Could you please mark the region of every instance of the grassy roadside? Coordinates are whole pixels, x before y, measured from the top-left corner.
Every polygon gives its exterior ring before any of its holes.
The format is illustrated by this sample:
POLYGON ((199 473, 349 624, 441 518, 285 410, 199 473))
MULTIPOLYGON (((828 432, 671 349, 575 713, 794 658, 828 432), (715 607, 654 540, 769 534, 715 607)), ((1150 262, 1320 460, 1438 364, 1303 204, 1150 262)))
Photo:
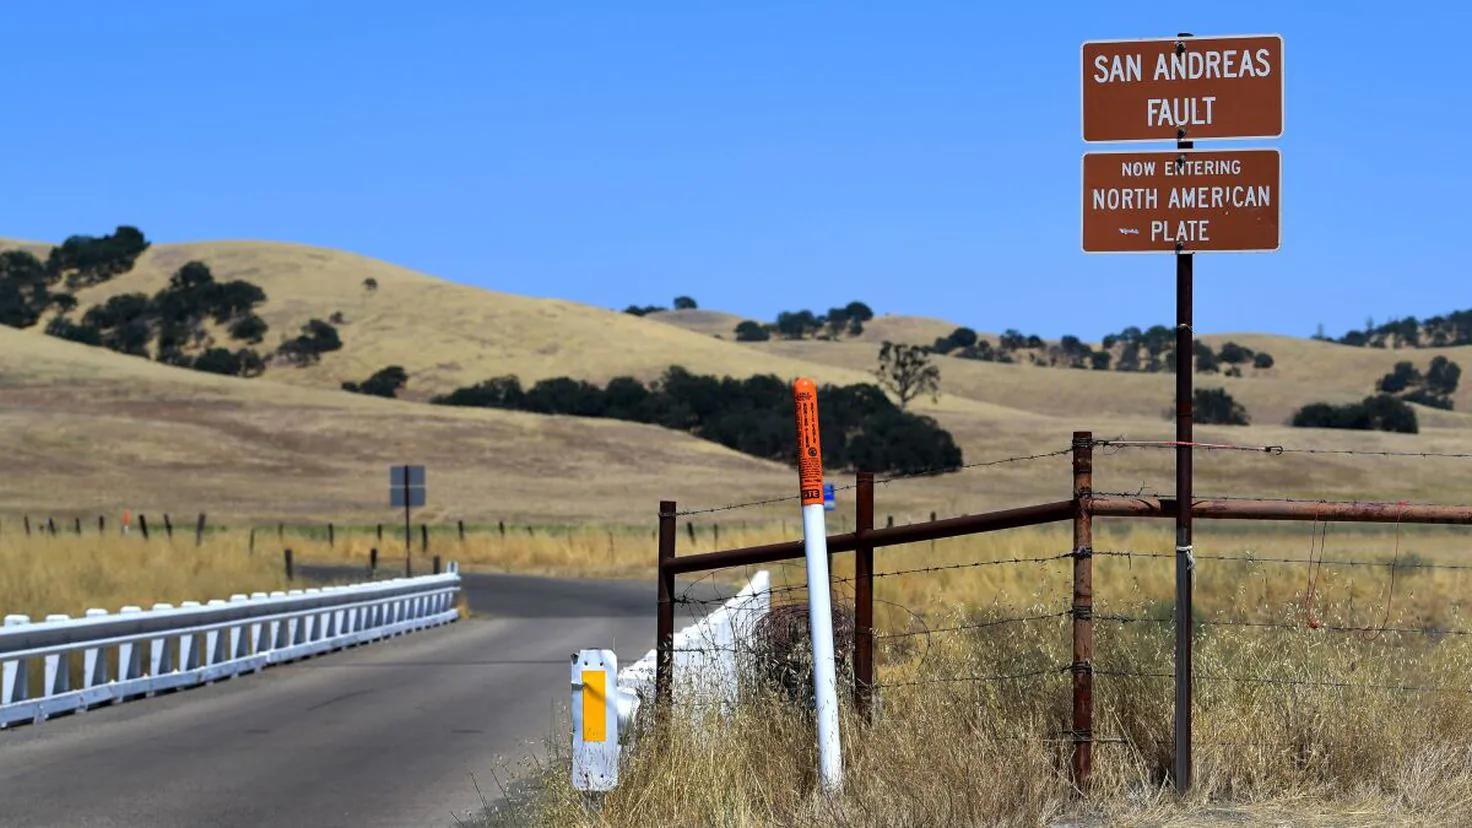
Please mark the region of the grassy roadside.
MULTIPOLYGON (((1460 821, 1472 803, 1472 644, 1465 602, 1472 571, 1436 568, 1440 564, 1466 565, 1464 532, 1404 527, 1400 532, 1334 529, 1313 548, 1326 563, 1309 570, 1309 526, 1240 529, 1213 523, 1202 528, 1199 539, 1195 791, 1182 803, 1169 793, 1171 710, 1171 625, 1150 620, 1169 616, 1173 561, 1169 558, 1096 556, 1095 782, 1088 800, 1077 800, 1068 777, 1070 620, 1060 613, 1070 600, 1069 560, 974 566, 965 564, 1054 555, 1069 545, 1063 530, 1024 530, 893 550, 877 569, 957 565, 957 569, 883 577, 878 584, 880 713, 870 726, 845 711, 846 786, 836 799, 815 794, 812 728, 801 703, 758 689, 728 718, 698 708, 677 714, 665 730, 648 732, 626 756, 621 787, 592 811, 568 783, 563 745, 534 773, 531 791, 487 821, 491 824, 590 825, 754 825, 1235 824, 1277 821, 1299 824, 1445 824, 1460 821), (1216 556, 1296 559, 1288 564, 1219 560, 1216 556)), ((1157 553, 1169 549, 1169 527, 1101 524, 1095 551, 1157 553)), ((773 569, 779 587, 800 582, 794 567, 773 569)))
POLYGON ((208 537, 196 548, 193 539, 172 541, 157 539, 145 542, 137 536, 26 536, 10 533, 0 536, 0 614, 22 613, 37 621, 54 612, 78 617, 88 608, 115 610, 127 604, 147 608, 158 602, 206 601, 239 593, 285 589, 288 585, 279 556, 248 555, 229 537, 208 537))

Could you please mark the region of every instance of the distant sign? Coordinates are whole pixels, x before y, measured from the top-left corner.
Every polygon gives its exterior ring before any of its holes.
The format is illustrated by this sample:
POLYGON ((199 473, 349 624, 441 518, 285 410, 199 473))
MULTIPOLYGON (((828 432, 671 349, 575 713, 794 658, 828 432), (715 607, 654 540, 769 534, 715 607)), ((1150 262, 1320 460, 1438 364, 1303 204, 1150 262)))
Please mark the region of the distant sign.
POLYGON ((1280 242, 1280 153, 1276 150, 1186 150, 1084 154, 1083 163, 1082 247, 1085 252, 1212 252, 1277 250, 1280 242))
POLYGON ((416 508, 426 506, 426 490, 421 487, 395 487, 390 489, 390 506, 395 508, 412 507, 416 508))
POLYGON ((397 508, 423 507, 426 502, 426 480, 425 467, 421 465, 390 466, 390 506, 397 508))
POLYGON ((1082 119, 1084 141, 1128 141, 1281 136, 1283 129, 1283 40, 1278 34, 1198 38, 1188 37, 1122 41, 1089 41, 1082 45, 1082 119))
POLYGON ((426 483, 425 467, 421 465, 390 466, 390 485, 398 487, 408 486, 413 487, 424 487, 426 483))

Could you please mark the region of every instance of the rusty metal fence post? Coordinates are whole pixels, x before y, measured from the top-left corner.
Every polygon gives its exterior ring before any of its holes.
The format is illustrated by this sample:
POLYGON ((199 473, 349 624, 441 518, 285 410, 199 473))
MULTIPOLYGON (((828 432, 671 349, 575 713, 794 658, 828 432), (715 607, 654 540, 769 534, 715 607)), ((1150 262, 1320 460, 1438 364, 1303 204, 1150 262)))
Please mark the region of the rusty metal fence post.
POLYGON ((1092 493, 1092 456, 1093 440, 1091 431, 1074 432, 1072 445, 1073 493, 1076 510, 1073 520, 1073 577, 1071 610, 1073 658, 1071 667, 1072 681, 1072 773, 1075 786, 1081 793, 1087 792, 1092 768, 1092 728, 1093 710, 1092 689, 1093 667, 1092 515, 1089 510, 1088 499, 1092 493))
POLYGON ((855 573, 854 702, 856 710, 865 721, 872 721, 873 663, 873 563, 874 547, 863 539, 873 527, 874 511, 873 472, 859 471, 856 479, 855 532, 859 539, 854 558, 855 573))
POLYGON ((656 654, 656 707, 667 707, 672 700, 672 677, 674 662, 674 571, 667 566, 675 558, 676 526, 676 501, 660 501, 658 520, 658 559, 659 563, 656 654))

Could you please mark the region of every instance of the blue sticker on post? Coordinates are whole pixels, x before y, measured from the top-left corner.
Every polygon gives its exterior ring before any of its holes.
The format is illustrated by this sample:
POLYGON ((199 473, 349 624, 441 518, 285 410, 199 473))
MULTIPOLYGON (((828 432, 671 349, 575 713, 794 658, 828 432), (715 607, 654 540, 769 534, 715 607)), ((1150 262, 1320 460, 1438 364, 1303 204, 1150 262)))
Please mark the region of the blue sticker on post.
POLYGON ((825 511, 836 511, 836 494, 835 485, 831 483, 825 483, 823 486, 823 501, 825 511))

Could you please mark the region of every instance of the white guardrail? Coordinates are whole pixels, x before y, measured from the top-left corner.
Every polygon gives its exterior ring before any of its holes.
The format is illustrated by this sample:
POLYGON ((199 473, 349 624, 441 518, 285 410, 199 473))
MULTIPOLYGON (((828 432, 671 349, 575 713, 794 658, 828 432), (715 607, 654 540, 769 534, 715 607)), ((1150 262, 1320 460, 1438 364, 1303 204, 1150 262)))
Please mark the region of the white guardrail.
MULTIPOLYGON (((703 618, 676 632, 673 646, 674 652, 672 698, 675 703, 688 700, 734 706, 739 697, 740 681, 747 672, 744 660, 751 657, 754 625, 769 612, 771 603, 770 574, 765 570, 757 571, 739 592, 703 618)), ((618 685, 635 692, 642 701, 653 701, 657 652, 651 650, 640 659, 619 672, 618 685)))
MULTIPOLYGON (((654 649, 626 668, 618 671, 616 653, 606 649, 583 649, 572 658, 571 739, 571 780, 576 789, 600 793, 617 788, 622 745, 632 739, 641 707, 654 701, 657 653, 654 649), (617 685, 613 693, 606 692, 610 684, 617 685)), ((750 678, 756 653, 754 627, 770 610, 771 601, 770 577, 768 571, 758 571, 741 590, 709 614, 675 633, 673 645, 672 694, 674 704, 714 705, 723 711, 732 710, 740 698, 741 682, 750 678)))
POLYGON ((150 611, 131 605, 114 614, 90 608, 81 619, 56 614, 34 623, 25 615, 7 615, 0 630, 0 728, 24 722, 41 722, 58 714, 193 686, 338 649, 455 621, 459 616, 454 602, 461 583, 457 565, 450 563, 447 573, 343 586, 232 595, 229 600, 155 605, 150 611), (41 666, 40 694, 33 695, 33 668, 41 666))

